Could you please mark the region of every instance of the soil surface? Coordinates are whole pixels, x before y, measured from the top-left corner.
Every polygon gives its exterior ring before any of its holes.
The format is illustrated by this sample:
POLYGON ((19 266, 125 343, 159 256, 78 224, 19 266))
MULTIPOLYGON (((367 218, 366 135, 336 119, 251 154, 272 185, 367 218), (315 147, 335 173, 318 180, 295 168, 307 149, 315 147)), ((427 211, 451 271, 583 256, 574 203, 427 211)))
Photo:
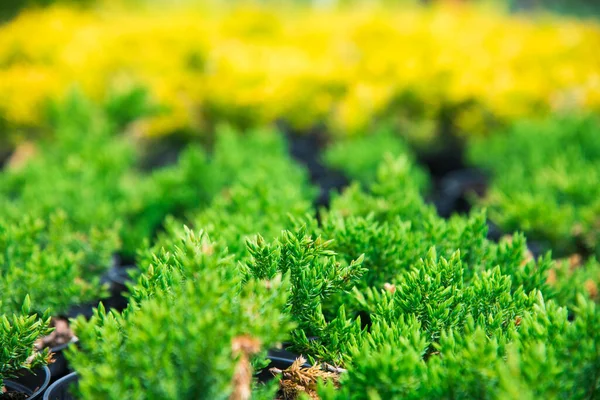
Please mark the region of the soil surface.
POLYGON ((8 392, 6 387, 0 387, 0 400, 18 400, 27 399, 29 396, 23 393, 19 392, 8 392))
POLYGON ((23 400, 28 398, 29 396, 23 393, 15 392, 9 392, 1 394, 0 395, 0 400, 23 400))

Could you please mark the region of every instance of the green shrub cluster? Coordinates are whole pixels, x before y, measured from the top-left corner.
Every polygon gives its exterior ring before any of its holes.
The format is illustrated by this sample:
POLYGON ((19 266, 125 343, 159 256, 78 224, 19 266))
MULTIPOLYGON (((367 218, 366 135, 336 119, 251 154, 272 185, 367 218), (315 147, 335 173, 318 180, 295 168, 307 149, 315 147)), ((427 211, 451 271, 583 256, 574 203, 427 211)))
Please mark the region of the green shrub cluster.
MULTIPOLYGON (((34 353, 33 344, 39 336, 48 334, 49 315, 60 314, 75 304, 102 297, 106 293, 99 281, 116 252, 137 256, 138 270, 129 286, 129 305, 122 313, 99 306, 89 322, 81 316, 72 323, 81 344, 66 354, 79 376, 78 397, 93 399, 269 399, 300 394, 328 399, 453 398, 594 398, 600 391, 599 317, 597 310, 600 264, 577 255, 555 261, 549 253, 534 259, 521 232, 509 235, 496 242, 488 239, 487 213, 482 209, 444 219, 422 197, 428 181, 403 143, 384 128, 369 140, 349 139, 331 145, 324 160, 355 180, 342 193, 334 194, 329 209, 314 210, 315 188, 310 184, 307 171, 290 157, 283 135, 267 128, 241 133, 220 125, 210 149, 190 143, 175 164, 146 173, 139 168, 141 157, 133 137, 119 132, 148 107, 140 106, 125 113, 118 104, 142 103, 143 92, 131 92, 97 108, 75 96, 53 110, 54 139, 40 144, 38 156, 0 174, 0 380, 48 361, 48 352, 34 353), (267 365, 266 350, 283 346, 328 369, 302 369, 298 363, 269 384, 260 383, 254 374, 267 365)), ((474 148, 473 157, 491 168, 499 168, 488 201, 491 218, 509 232, 519 229, 547 241, 564 256, 583 244, 592 253, 597 243, 594 221, 597 168, 594 161, 599 149, 594 118, 567 119, 539 124, 522 124, 494 142, 492 149, 474 148), (507 200, 515 198, 521 201, 520 208, 507 200)))
POLYGON ((264 350, 277 345, 286 339, 294 326, 292 317, 287 311, 291 277, 280 271, 255 277, 238 262, 248 259, 251 249, 245 250, 245 240, 259 233, 266 237, 277 236, 284 227, 310 210, 311 190, 301 190, 308 187, 306 173, 290 160, 280 135, 265 131, 252 132, 244 137, 224 128, 219 133, 210 162, 227 183, 207 208, 190 214, 187 219, 197 230, 184 226, 183 221, 171 218, 154 246, 140 254, 141 274, 131 288, 129 306, 123 314, 107 313, 101 307, 91 321, 78 320, 75 327, 82 344, 81 349, 71 353, 72 364, 80 374, 80 392, 83 398, 158 398, 165 399, 228 398, 255 387, 254 395, 273 399, 274 385, 257 387, 252 374, 252 365, 264 366, 264 350), (268 176, 273 185, 263 184, 268 176), (98 384, 100 375, 104 383, 98 384))
MULTIPOLYGON (((352 295, 371 325, 346 342, 344 359, 349 372, 341 377, 341 390, 329 385, 320 391, 322 398, 556 398, 588 398, 600 389, 598 377, 600 366, 596 348, 598 315, 592 293, 574 283, 587 274, 597 274, 597 263, 593 260, 562 277, 556 272, 566 268, 552 261, 548 255, 536 261, 528 254, 523 236, 516 235, 497 244, 486 240, 485 214, 441 220, 421 204, 420 219, 410 218, 418 213, 402 214, 401 210, 390 216, 388 209, 398 203, 385 201, 396 198, 393 190, 381 191, 378 181, 373 186, 380 194, 347 192, 333 205, 328 217, 336 220, 334 227, 323 224, 339 255, 350 258, 364 252, 365 281, 354 288, 352 295), (365 209, 352 204, 363 204, 363 196, 368 196, 370 207, 365 209)), ((390 180, 390 163, 379 172, 389 182, 403 182, 400 176, 390 180)), ((410 193, 411 189, 399 183, 396 187, 398 193, 410 193)), ((346 298, 342 304, 352 305, 352 298, 346 298)))
MULTIPOLYGON (((326 242, 327 254, 332 260, 327 263, 305 261, 298 249, 310 248, 311 240, 288 233, 274 245, 251 243, 253 260, 247 267, 254 271, 282 271, 293 270, 280 254, 292 253, 291 259, 304 268, 301 281, 292 279, 293 292, 312 287, 314 291, 309 297, 319 302, 307 308, 313 314, 294 316, 302 328, 316 337, 309 341, 303 336, 294 338, 296 348, 315 359, 344 364, 350 361, 349 350, 361 332, 361 322, 391 322, 409 315, 416 317, 429 341, 435 343, 443 332, 449 329, 462 330, 465 320, 470 316, 488 333, 507 329, 519 315, 533 306, 537 291, 553 293, 544 282, 552 261, 547 257, 536 261, 528 259, 524 238, 516 235, 511 242, 496 244, 486 239, 485 215, 480 213, 467 218, 457 217, 444 221, 418 197, 418 186, 404 176, 410 171, 400 167, 404 158, 389 159, 383 164, 371 189, 363 190, 352 187, 333 202, 331 210, 323 214, 321 227, 311 224, 318 234, 332 242, 326 242), (333 326, 335 341, 320 336, 327 322, 333 326), (398 204, 399 197, 411 198, 411 191, 415 194, 412 204, 398 204), (311 267, 321 271, 321 276, 311 277, 311 267), (297 249, 283 251, 288 247, 297 249)), ((296 306, 307 303, 306 298, 296 306)))
POLYGON ((35 312, 41 314, 48 311, 55 315, 66 313, 71 306, 99 298, 105 293, 99 278, 111 265, 114 252, 120 248, 119 231, 120 222, 118 205, 120 178, 133 162, 132 146, 119 139, 111 137, 105 122, 92 106, 74 95, 53 109, 53 139, 39 144, 34 156, 0 173, 0 238, 1 244, 0 269, 2 273, 0 284, 3 302, 2 313, 16 313, 26 294, 31 296, 35 312))
POLYGON ((50 310, 54 315, 65 315, 71 306, 88 302, 103 297, 105 289, 100 283, 100 276, 110 262, 116 236, 110 232, 94 229, 86 236, 74 229, 64 212, 56 212, 47 221, 24 214, 20 222, 0 222, 0 271, 2 278, 0 282, 0 291, 2 295, 0 305, 0 314, 9 314, 19 311, 24 298, 28 295, 32 298, 32 311, 40 315, 50 310))
POLYGON ((228 128, 224 127, 217 131, 215 146, 210 161, 210 178, 217 183, 218 192, 206 208, 190 211, 184 220, 171 218, 167 220, 165 234, 159 236, 154 248, 159 249, 183 232, 182 223, 206 231, 215 240, 227 246, 234 257, 238 258, 247 256, 245 240, 253 235, 260 234, 270 239, 276 237, 292 218, 298 219, 311 212, 311 203, 317 193, 310 186, 306 171, 292 161, 287 152, 286 141, 274 130, 257 130, 241 135, 228 128))
MULTIPOLYGON (((140 155, 133 137, 118 132, 133 116, 123 114, 116 105, 135 101, 140 103, 144 100, 141 94, 115 96, 102 108, 94 106, 75 91, 62 102, 50 108, 51 137, 35 145, 34 154, 0 173, 0 269, 3 278, 0 282, 3 302, 2 312, 16 312, 28 292, 38 314, 49 310, 55 315, 66 313, 70 307, 103 297, 107 293, 100 283, 100 278, 113 263, 113 256, 118 252, 131 258, 144 242, 152 238, 168 214, 181 215, 187 210, 205 206, 216 192, 219 180, 211 179, 212 171, 206 152, 197 146, 192 146, 183 153, 176 164, 147 174, 139 170, 140 155)), ((138 112, 147 112, 140 104, 138 112)))
POLYGON ((153 268, 156 277, 152 293, 146 292, 146 298, 137 297, 136 310, 132 307, 124 315, 99 309, 92 321, 77 320, 76 326, 83 348, 72 356, 72 363, 80 375, 79 390, 83 398, 128 399, 196 399, 201 398, 226 399, 235 391, 251 390, 251 363, 263 350, 280 342, 292 327, 283 307, 289 283, 280 277, 269 281, 269 286, 260 281, 242 281, 241 275, 237 273, 233 259, 213 249, 217 244, 209 241, 206 235, 189 233, 174 253, 164 254, 153 268))
MULTIPOLYGON (((311 208, 310 201, 314 193, 309 186, 305 172, 292 161, 285 150, 285 142, 274 131, 254 131, 242 136, 228 129, 219 131, 211 160, 215 173, 220 175, 222 179, 213 174, 212 179, 227 182, 206 208, 190 211, 184 220, 169 217, 165 223, 165 230, 157 238, 152 246, 140 252, 139 261, 140 275, 131 289, 134 304, 148 292, 153 293, 155 284, 152 279, 162 279, 162 274, 156 271, 158 260, 169 266, 168 259, 183 246, 181 239, 200 231, 210 236, 220 249, 227 249, 228 256, 237 261, 247 259, 246 240, 259 235, 269 238, 278 236, 287 225, 305 216, 311 208), (263 179, 269 176, 274 185, 265 185, 263 179), (255 157, 258 153, 264 157, 255 157)), ((196 249, 190 249, 191 253, 201 251, 217 252, 214 245, 206 243, 196 249)), ((179 263, 170 265, 182 272, 184 277, 189 275, 179 263)), ((169 282, 163 282, 160 287, 169 288, 169 282)))
MULTIPOLYGON (((330 210, 321 210, 319 221, 311 213, 306 191, 292 189, 307 185, 305 174, 282 152, 272 151, 269 163, 251 162, 215 197, 209 206, 189 218, 191 229, 172 218, 154 246, 142 253, 141 274, 131 289, 131 304, 122 316, 100 310, 91 322, 77 321, 78 331, 87 344, 71 357, 82 378, 80 387, 83 398, 204 398, 237 398, 241 359, 252 372, 264 365, 260 358, 243 357, 230 345, 240 336, 258 338, 264 349, 284 341, 314 362, 324 361, 348 369, 337 380, 302 390, 322 398, 386 399, 391 398, 589 398, 599 390, 600 360, 596 349, 598 316, 591 291, 575 283, 591 279, 598 265, 593 259, 576 268, 566 261, 554 262, 548 254, 536 260, 529 254, 523 234, 516 234, 497 243, 488 240, 485 212, 443 219, 421 198, 419 181, 412 178, 415 167, 407 156, 387 156, 377 170, 376 179, 353 185, 334 198, 330 210), (192 378, 200 365, 205 372, 202 378, 192 378), (265 176, 275 184, 264 185, 265 176)), ((247 369, 243 386, 258 398, 273 398, 276 387, 260 385, 247 369)), ((257 134, 235 139, 240 142, 258 140, 257 134)))
POLYGON ((412 316, 397 319, 389 324, 375 323, 371 330, 351 352, 354 361, 342 379, 340 391, 327 386, 320 389, 321 399, 374 399, 401 398, 420 399, 425 398, 448 399, 455 398, 490 399, 517 398, 564 398, 583 399, 595 396, 600 388, 598 376, 600 358, 597 350, 598 332, 594 327, 600 322, 595 303, 580 296, 575 311, 575 321, 569 321, 566 310, 551 302, 545 303, 540 296, 531 309, 521 315, 505 334, 490 334, 472 317, 466 318, 464 330, 459 333, 453 330, 444 331, 437 342, 433 344, 434 351, 427 357, 427 351, 432 345, 418 319, 412 316))
POLYGON ((50 318, 46 315, 40 318, 33 315, 29 316, 30 312, 30 297, 26 297, 18 313, 0 314, 0 397, 2 397, 4 386, 4 381, 9 378, 15 378, 23 370, 32 370, 39 366, 48 364, 51 358, 47 349, 42 352, 37 352, 34 346, 35 342, 39 336, 47 335, 51 329, 49 329, 50 318))
POLYGON ((489 210, 490 218, 507 232, 517 230, 524 231, 530 238, 543 241, 557 256, 568 255, 580 251, 600 255, 600 154, 600 121, 594 116, 553 117, 542 121, 523 121, 516 123, 508 130, 473 144, 471 148, 471 159, 477 165, 487 169, 493 174, 492 184, 486 197, 482 202, 489 210))
POLYGON ((256 241, 247 243, 252 257, 250 261, 242 265, 243 274, 262 279, 271 279, 279 273, 289 274, 291 282, 291 290, 290 297, 286 305, 286 310, 298 324, 298 328, 291 333, 292 348, 315 359, 339 363, 344 355, 344 344, 355 337, 361 330, 359 321, 346 318, 345 309, 340 307, 337 314, 329 318, 325 314, 325 308, 331 298, 337 294, 347 293, 359 280, 364 271, 362 267, 362 256, 347 263, 342 263, 336 260, 335 253, 329 249, 331 242, 318 237, 314 238, 307 235, 303 227, 294 231, 283 231, 282 236, 272 243, 267 243, 259 236, 256 241))
POLYGON ((424 191, 428 184, 427 177, 423 171, 416 167, 410 150, 405 142, 386 125, 382 124, 375 129, 372 133, 359 136, 352 136, 340 138, 332 143, 326 150, 324 154, 324 160, 328 166, 344 172, 348 178, 359 182, 364 185, 370 185, 376 178, 378 167, 382 158, 387 154, 393 157, 404 156, 411 160, 411 177, 424 191))
POLYGON ((134 166, 136 159, 134 144, 124 137, 116 135, 110 123, 102 112, 77 94, 72 94, 64 102, 53 107, 51 114, 52 137, 38 144, 35 154, 21 165, 3 172, 0 187, 3 204, 3 214, 11 214, 9 210, 14 210, 14 218, 18 218, 18 214, 24 210, 36 215, 46 217, 58 209, 63 209, 73 221, 77 228, 86 232, 92 225, 102 229, 115 228, 115 216, 121 213, 125 174, 134 166))
MULTIPOLYGON (((167 215, 173 216, 159 242, 177 246, 184 222, 203 227, 217 237, 220 244, 230 243, 232 248, 245 248, 245 237, 260 232, 267 237, 278 235, 290 215, 301 216, 308 212, 314 192, 308 186, 306 173, 290 161, 285 143, 276 132, 264 129, 244 136, 225 127, 218 129, 216 142, 211 152, 193 144, 183 151, 177 163, 146 174, 138 168, 140 157, 132 137, 117 133, 133 117, 124 114, 114 105, 129 101, 127 96, 113 99, 101 110, 75 93, 51 110, 53 137, 36 145, 36 155, 3 171, 0 177, 1 221, 0 228, 1 315, 20 314, 22 300, 29 294, 33 301, 32 314, 57 316, 66 313, 70 307, 103 297, 107 293, 99 278, 111 264, 115 252, 132 255, 161 228, 167 215), (263 183, 270 175, 276 191, 263 183)), ((132 290, 132 303, 148 297, 132 290)), ((141 256, 141 269, 153 268, 152 264, 145 264, 141 256)), ((32 340, 36 341, 39 335, 31 335, 32 340)), ((142 283, 151 275, 142 276, 142 283)))

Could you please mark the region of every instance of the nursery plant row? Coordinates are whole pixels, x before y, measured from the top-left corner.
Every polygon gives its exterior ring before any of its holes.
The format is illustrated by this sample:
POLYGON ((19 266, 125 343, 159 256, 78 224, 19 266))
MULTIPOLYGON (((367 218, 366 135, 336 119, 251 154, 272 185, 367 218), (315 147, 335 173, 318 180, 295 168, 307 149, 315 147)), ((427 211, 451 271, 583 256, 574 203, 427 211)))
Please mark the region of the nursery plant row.
MULTIPOLYGON (((136 127, 140 134, 154 137, 177 134, 197 135, 225 119, 243 129, 285 119, 293 128, 304 130, 322 122, 335 135, 355 135, 370 129, 373 123, 386 118, 415 142, 431 146, 446 138, 438 136, 438 126, 450 125, 462 135, 479 135, 518 117, 584 110, 600 110, 600 83, 597 54, 589 49, 600 48, 600 24, 593 20, 580 20, 553 15, 515 16, 493 7, 471 4, 444 4, 428 7, 383 1, 348 1, 349 5, 329 8, 255 2, 238 2, 221 7, 197 6, 143 7, 138 1, 132 10, 117 0, 98 1, 94 7, 57 6, 28 10, 0 28, 0 122, 8 127, 4 140, 13 142, 44 125, 43 106, 49 100, 61 99, 65 88, 75 83, 98 102, 130 87, 145 86, 159 108, 136 127)), ((134 104, 121 104, 130 111, 134 104)))
POLYGON ((221 124, 201 141, 187 141, 174 163, 148 159, 143 140, 124 127, 138 118, 133 110, 126 118, 110 107, 100 107, 75 93, 48 109, 50 131, 43 139, 19 147, 0 174, 0 398, 95 399, 280 399, 509 398, 594 398, 600 391, 599 317, 598 310, 600 203, 600 122, 592 115, 575 115, 517 122, 493 136, 468 143, 461 170, 436 172, 385 122, 362 136, 333 139, 328 135, 294 136, 270 127, 240 131, 221 124))

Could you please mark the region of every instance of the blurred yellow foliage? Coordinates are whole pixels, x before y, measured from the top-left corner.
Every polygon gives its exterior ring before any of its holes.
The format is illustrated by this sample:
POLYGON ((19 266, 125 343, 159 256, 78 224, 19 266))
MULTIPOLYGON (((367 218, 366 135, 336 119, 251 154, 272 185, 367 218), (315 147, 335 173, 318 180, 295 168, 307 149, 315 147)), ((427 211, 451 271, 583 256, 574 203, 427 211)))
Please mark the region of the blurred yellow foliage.
POLYGON ((336 9, 280 8, 240 5, 226 9, 200 8, 145 9, 133 11, 97 8, 85 11, 59 7, 29 11, 0 28, 0 116, 12 126, 33 127, 40 123, 40 106, 46 99, 59 97, 71 84, 77 84, 91 97, 101 100, 111 88, 140 84, 147 86, 156 100, 171 110, 148 120, 147 134, 156 135, 187 129, 198 130, 221 119, 252 125, 283 119, 299 129, 325 122, 332 131, 351 134, 362 131, 372 120, 404 113, 402 118, 426 120, 436 118, 442 109, 455 109, 455 122, 460 130, 474 135, 484 130, 487 118, 506 120, 522 116, 579 108, 600 110, 600 24, 548 16, 527 17, 511 16, 494 9, 448 4, 429 8, 407 7, 354 6, 336 9))

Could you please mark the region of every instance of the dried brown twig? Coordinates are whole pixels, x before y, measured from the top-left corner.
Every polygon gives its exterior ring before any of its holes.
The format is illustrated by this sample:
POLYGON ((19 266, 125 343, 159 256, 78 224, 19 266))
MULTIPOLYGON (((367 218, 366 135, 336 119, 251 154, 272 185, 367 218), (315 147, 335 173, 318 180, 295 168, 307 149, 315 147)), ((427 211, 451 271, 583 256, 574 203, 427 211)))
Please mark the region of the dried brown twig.
POLYGON ((229 400, 249 400, 251 397, 252 371, 250 360, 251 356, 259 352, 261 348, 261 344, 260 341, 249 336, 238 336, 232 342, 232 352, 234 357, 240 356, 233 376, 232 382, 233 390, 229 400))
POLYGON ((317 366, 303 367, 307 360, 300 356, 294 362, 290 367, 285 370, 281 370, 277 368, 271 368, 270 371, 275 375, 281 375, 280 386, 284 400, 296 400, 301 393, 307 394, 311 399, 318 400, 319 398, 316 391, 317 383, 320 380, 333 382, 335 386, 339 386, 339 374, 346 371, 341 368, 337 368, 328 364, 323 364, 323 366, 317 366))

